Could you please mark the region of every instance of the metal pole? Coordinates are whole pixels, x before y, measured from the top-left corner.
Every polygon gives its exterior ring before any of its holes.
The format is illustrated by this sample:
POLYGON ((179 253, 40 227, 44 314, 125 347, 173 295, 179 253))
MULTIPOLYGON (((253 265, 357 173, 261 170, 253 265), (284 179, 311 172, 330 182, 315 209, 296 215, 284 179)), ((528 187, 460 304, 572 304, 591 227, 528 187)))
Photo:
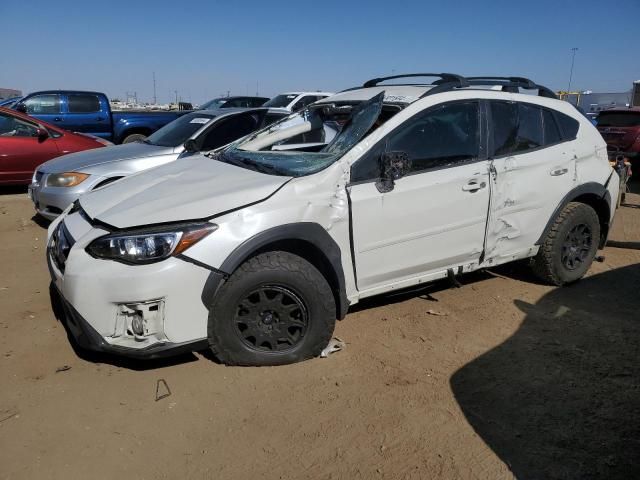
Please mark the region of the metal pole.
POLYGON ((156 83, 155 72, 153 72, 153 104, 155 105, 157 104, 156 87, 156 83))
POLYGON ((571 88, 572 78, 574 66, 576 51, 579 49, 576 47, 574 47, 570 50, 572 50, 572 59, 570 73, 569 83, 567 91, 571 93, 571 88))

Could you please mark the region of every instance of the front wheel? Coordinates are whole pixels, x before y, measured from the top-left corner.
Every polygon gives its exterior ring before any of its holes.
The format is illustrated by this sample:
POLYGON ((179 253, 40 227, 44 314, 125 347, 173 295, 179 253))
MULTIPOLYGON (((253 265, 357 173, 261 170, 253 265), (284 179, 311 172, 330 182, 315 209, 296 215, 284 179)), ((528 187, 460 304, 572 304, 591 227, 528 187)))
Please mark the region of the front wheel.
POLYGON ((147 138, 147 135, 141 134, 135 133, 137 134, 131 134, 125 137, 122 143, 125 144, 143 140, 147 138))
POLYGON ((274 251, 258 255, 250 259, 238 268, 221 288, 210 309, 208 324, 208 335, 210 346, 215 356, 222 362, 229 365, 249 365, 254 366, 287 364, 318 356, 331 339, 336 321, 336 308, 332 291, 323 275, 311 264, 302 258, 287 252, 274 251))
POLYGON ((539 251, 533 262, 533 268, 536 275, 544 281, 558 286, 576 281, 583 277, 590 267, 597 251, 600 237, 600 226, 599 219, 594 209, 586 204, 571 202, 566 206, 555 220, 551 228, 544 239, 539 251))

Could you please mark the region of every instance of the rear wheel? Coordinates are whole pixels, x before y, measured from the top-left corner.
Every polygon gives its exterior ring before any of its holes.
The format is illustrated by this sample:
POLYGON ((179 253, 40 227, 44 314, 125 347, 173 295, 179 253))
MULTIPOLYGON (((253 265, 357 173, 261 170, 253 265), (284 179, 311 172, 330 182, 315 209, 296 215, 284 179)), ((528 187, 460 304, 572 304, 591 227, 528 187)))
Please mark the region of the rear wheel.
POLYGON ((147 138, 147 135, 136 133, 129 135, 125 137, 122 143, 124 144, 138 141, 143 140, 147 138))
POLYGON ((221 362, 230 365, 278 365, 292 363, 319 355, 332 336, 335 324, 336 310, 333 294, 325 278, 314 266, 302 258, 287 252, 267 252, 250 259, 238 268, 221 289, 210 310, 208 325, 208 337, 212 351, 221 362))
POLYGON ((597 251, 600 235, 600 226, 599 219, 593 208, 585 204, 575 202, 571 202, 563 210, 557 218, 547 234, 533 263, 533 268, 536 275, 544 281, 558 286, 576 281, 583 277, 590 267, 597 251))

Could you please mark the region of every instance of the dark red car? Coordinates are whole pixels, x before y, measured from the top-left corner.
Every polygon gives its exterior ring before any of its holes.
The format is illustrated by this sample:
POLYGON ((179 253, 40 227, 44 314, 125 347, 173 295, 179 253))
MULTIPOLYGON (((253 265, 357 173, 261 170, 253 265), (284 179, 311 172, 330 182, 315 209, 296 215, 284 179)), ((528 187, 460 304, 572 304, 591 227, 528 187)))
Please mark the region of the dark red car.
POLYGON ((607 144, 610 156, 614 157, 620 155, 630 159, 637 164, 640 159, 640 107, 623 108, 619 108, 601 111, 597 118, 597 127, 607 144))
POLYGON ((17 185, 30 183, 35 168, 42 163, 53 158, 70 153, 111 145, 111 143, 98 138, 66 131, 54 126, 15 111, 0 107, 0 185, 17 185))

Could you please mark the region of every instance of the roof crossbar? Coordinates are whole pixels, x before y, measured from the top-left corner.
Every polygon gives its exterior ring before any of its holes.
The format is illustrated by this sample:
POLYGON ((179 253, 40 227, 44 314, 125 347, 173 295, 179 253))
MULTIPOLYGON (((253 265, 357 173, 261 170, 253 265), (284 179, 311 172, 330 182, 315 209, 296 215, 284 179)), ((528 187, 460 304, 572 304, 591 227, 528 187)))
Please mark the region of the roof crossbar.
POLYGON ((506 88, 521 88, 529 90, 533 90, 537 89, 539 92, 539 96, 551 98, 557 98, 556 94, 551 90, 546 87, 537 84, 528 78, 520 77, 466 77, 471 86, 486 85, 491 85, 502 86, 506 88))
POLYGON ((402 78, 425 77, 439 77, 439 79, 427 85, 455 84, 459 87, 469 86, 465 78, 459 75, 447 73, 415 73, 413 74, 403 74, 376 78, 368 80, 363 84, 363 88, 373 87, 384 81, 402 78))

